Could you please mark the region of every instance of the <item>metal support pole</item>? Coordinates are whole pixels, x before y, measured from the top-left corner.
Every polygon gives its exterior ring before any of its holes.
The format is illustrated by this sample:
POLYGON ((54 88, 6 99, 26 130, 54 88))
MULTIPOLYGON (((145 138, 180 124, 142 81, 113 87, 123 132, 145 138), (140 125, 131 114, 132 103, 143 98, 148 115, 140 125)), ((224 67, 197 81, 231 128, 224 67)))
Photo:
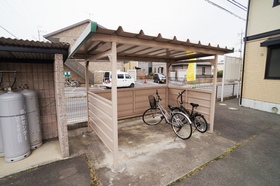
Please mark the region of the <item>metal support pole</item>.
POLYGON ((117 72, 117 55, 116 42, 112 42, 111 64, 112 66, 112 85, 111 92, 112 108, 112 112, 113 130, 113 169, 116 170, 117 170, 119 166, 118 157, 118 118, 117 113, 118 115, 117 102, 117 72))
POLYGON ((89 116, 89 110, 88 99, 89 83, 89 71, 88 69, 89 65, 89 61, 86 61, 85 64, 85 76, 86 92, 87 108, 88 123, 87 121, 88 125, 87 123, 88 129, 87 128, 88 132, 91 131, 90 125, 89 121, 90 123, 89 116))
POLYGON ((213 83, 212 92, 211 102, 210 115, 210 131, 208 132, 213 133, 214 128, 214 124, 215 108, 216 100, 215 98, 216 94, 217 78, 217 68, 218 60, 218 56, 216 53, 215 58, 215 59, 212 63, 212 64, 214 67, 214 69, 213 83))

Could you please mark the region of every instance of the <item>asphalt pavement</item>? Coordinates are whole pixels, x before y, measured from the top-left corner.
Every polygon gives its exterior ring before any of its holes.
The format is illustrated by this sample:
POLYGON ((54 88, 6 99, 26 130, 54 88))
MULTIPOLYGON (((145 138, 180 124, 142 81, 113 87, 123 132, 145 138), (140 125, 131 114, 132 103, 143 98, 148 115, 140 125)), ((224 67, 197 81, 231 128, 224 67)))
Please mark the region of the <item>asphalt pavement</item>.
POLYGON ((233 99, 223 102, 227 105, 216 104, 215 125, 215 133, 220 136, 235 142, 235 145, 226 152, 212 161, 208 162, 201 170, 173 185, 180 186, 190 186, 205 185, 210 186, 225 185, 238 186, 242 185, 255 186, 264 186, 262 185, 276 186, 280 185, 280 179, 279 175, 280 171, 280 139, 279 135, 280 129, 280 115, 265 112, 238 106, 238 99, 233 99), (238 108, 238 110, 234 110, 234 108, 238 108))

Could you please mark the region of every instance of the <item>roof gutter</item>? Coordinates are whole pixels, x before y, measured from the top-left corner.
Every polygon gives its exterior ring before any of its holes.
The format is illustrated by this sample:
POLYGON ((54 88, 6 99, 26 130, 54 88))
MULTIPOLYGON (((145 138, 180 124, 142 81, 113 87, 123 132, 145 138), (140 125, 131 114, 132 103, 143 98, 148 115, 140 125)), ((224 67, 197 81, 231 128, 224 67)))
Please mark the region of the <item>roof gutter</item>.
MULTIPOLYGON (((241 89, 240 96, 239 105, 242 106, 243 91, 244 81, 244 75, 245 63, 246 59, 245 61, 246 51, 246 45, 247 41, 245 39, 244 42, 244 46, 243 61, 242 74, 241 85, 241 89)), ((249 18, 250 6, 251 0, 248 0, 247 16, 246 28, 244 29, 246 29, 245 32, 245 38, 247 38, 248 34, 248 26, 249 18)))
POLYGON ((87 41, 87 40, 92 34, 96 33, 97 29, 97 23, 92 21, 90 21, 89 25, 88 25, 80 36, 71 48, 70 51, 68 58, 73 58, 74 55, 82 44, 87 41))

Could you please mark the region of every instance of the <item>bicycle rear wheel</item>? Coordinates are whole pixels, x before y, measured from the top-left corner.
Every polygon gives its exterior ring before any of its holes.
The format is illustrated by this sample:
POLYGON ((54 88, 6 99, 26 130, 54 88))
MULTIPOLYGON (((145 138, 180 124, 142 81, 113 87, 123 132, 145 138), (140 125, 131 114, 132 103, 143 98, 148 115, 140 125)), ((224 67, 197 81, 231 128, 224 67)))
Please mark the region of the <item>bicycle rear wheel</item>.
POLYGON ((178 112, 173 114, 171 120, 171 125, 173 130, 178 137, 184 140, 189 139, 191 137, 192 133, 192 127, 191 122, 187 116, 183 113, 182 112, 178 112))
POLYGON ((142 118, 143 122, 147 124, 148 125, 156 125, 160 123, 163 119, 163 116, 160 109, 158 108, 150 108, 148 109, 143 113, 142 118))
POLYGON ((203 133, 207 131, 207 122, 203 115, 199 114, 198 113, 195 117, 193 122, 195 127, 199 132, 203 133))

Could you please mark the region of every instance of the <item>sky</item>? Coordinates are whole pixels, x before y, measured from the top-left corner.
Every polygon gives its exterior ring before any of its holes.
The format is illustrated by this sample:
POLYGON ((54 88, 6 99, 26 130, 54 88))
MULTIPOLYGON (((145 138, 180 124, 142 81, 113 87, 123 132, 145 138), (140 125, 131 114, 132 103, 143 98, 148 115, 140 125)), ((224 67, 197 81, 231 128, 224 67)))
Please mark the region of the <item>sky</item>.
POLYGON ((231 48, 240 49, 242 36, 244 37, 246 21, 246 12, 230 2, 237 2, 247 7, 248 0, 149 0, 78 0, 74 1, 64 0, 0 0, 0 37, 12 38, 43 41, 43 35, 50 33, 84 20, 90 19, 107 28, 115 30, 120 26, 127 32, 138 33, 143 30, 146 35, 157 36, 160 32, 162 37, 172 39, 175 35, 178 40, 185 41, 188 39, 192 42, 196 42, 200 41, 203 44, 211 43, 211 45, 231 48))

